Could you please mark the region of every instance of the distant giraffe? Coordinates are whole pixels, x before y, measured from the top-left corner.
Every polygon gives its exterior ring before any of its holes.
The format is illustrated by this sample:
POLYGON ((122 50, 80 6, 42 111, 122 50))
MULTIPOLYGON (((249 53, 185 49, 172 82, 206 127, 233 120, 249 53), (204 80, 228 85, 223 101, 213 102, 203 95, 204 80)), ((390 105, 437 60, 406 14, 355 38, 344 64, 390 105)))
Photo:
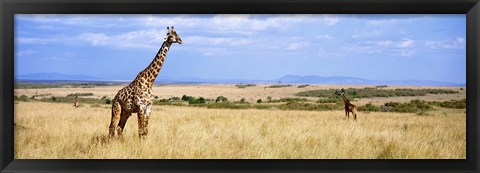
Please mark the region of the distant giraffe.
POLYGON ((80 106, 78 98, 78 93, 76 93, 75 96, 75 101, 73 105, 75 108, 79 107, 80 106))
POLYGON ((350 102, 348 98, 347 99, 345 95, 345 91, 342 87, 341 91, 337 91, 335 92, 336 94, 341 96, 343 100, 345 105, 344 109, 345 109, 346 116, 349 120, 349 113, 351 112, 354 116, 354 121, 357 121, 357 110, 355 105, 351 103, 350 102))
POLYGON ((174 43, 183 44, 181 39, 172 26, 171 28, 167 27, 167 35, 163 43, 155 57, 148 67, 139 73, 133 81, 127 86, 119 90, 118 92, 112 101, 112 116, 109 128, 109 135, 111 139, 115 134, 115 130, 117 131, 119 138, 124 139, 122 134, 127 120, 131 115, 133 113, 137 113, 138 119, 138 125, 139 131, 138 131, 140 138, 145 138, 148 133, 148 122, 154 96, 152 90, 152 86, 163 65, 170 46, 174 43))

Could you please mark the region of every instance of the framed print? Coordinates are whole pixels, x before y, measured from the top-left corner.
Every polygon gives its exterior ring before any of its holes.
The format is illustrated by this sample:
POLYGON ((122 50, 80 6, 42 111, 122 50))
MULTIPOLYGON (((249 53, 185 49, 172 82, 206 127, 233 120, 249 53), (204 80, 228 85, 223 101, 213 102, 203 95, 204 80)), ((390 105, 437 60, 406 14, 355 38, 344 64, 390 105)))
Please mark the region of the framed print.
POLYGON ((178 171, 183 172, 210 171, 311 171, 326 172, 333 171, 360 172, 365 171, 478 172, 478 69, 479 14, 478 1, 388 1, 211 1, 199 2, 187 0, 175 1, 1 1, 2 32, 1 111, 1 160, 3 172, 48 171, 178 171))

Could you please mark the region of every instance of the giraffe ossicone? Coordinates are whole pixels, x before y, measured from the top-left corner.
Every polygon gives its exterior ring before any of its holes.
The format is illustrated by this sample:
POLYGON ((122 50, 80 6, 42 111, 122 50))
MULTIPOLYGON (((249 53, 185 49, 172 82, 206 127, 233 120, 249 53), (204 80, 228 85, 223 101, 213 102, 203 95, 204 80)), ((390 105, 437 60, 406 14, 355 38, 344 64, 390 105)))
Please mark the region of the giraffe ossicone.
POLYGON ((126 122, 132 113, 137 113, 138 119, 138 133, 141 138, 145 138, 148 133, 148 123, 154 97, 152 88, 153 84, 163 65, 170 46, 175 43, 182 44, 182 40, 173 27, 167 27, 167 34, 163 43, 155 57, 149 65, 137 75, 135 79, 130 84, 119 90, 112 101, 112 115, 109 130, 109 137, 115 137, 115 130, 119 137, 123 139, 123 132, 126 122))

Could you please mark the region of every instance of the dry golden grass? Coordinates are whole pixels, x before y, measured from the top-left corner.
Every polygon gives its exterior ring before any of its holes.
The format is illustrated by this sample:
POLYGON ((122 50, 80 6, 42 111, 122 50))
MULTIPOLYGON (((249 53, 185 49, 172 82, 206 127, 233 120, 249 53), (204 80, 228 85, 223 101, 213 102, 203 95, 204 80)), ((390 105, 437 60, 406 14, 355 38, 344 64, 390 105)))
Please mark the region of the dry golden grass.
POLYGON ((359 112, 358 122, 347 121, 343 111, 301 111, 257 110, 253 109, 241 110, 212 109, 189 107, 154 106, 150 120, 148 139, 140 140, 137 133, 137 119, 135 114, 128 120, 125 130, 125 141, 107 139, 110 116, 110 106, 92 107, 88 105, 75 109, 71 104, 34 102, 20 102, 15 105, 15 121, 18 126, 15 130, 15 159, 71 159, 104 158, 127 159, 200 158, 300 158, 373 158, 460 159, 466 159, 466 116, 464 110, 451 110, 447 109, 431 112, 432 115, 423 116, 405 113, 369 113, 359 112))

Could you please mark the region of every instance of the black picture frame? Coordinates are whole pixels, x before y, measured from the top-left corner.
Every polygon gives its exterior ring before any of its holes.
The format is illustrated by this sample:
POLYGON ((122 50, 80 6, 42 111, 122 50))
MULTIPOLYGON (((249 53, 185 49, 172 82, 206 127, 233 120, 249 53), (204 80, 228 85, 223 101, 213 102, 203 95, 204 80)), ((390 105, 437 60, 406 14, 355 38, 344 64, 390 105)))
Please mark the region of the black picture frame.
POLYGON ((239 1, 227 0, 79 0, 0 0, 1 26, 0 62, 1 66, 0 77, 1 85, 0 96, 1 100, 0 109, 0 168, 1 172, 152 172, 215 172, 220 171, 241 172, 381 172, 479 172, 479 112, 479 91, 478 80, 480 72, 479 60, 480 22, 480 5, 479 0, 335 0, 246 0, 239 1), (13 113, 14 79, 14 14, 161 14, 229 14, 233 13, 268 14, 306 14, 315 13, 330 14, 466 14, 467 42, 467 81, 466 85, 467 99, 467 154, 466 159, 453 160, 449 159, 435 160, 369 160, 351 159, 317 160, 313 159, 299 160, 261 160, 257 159, 249 160, 139 160, 93 160, 88 159, 80 160, 48 160, 14 159, 13 113))

